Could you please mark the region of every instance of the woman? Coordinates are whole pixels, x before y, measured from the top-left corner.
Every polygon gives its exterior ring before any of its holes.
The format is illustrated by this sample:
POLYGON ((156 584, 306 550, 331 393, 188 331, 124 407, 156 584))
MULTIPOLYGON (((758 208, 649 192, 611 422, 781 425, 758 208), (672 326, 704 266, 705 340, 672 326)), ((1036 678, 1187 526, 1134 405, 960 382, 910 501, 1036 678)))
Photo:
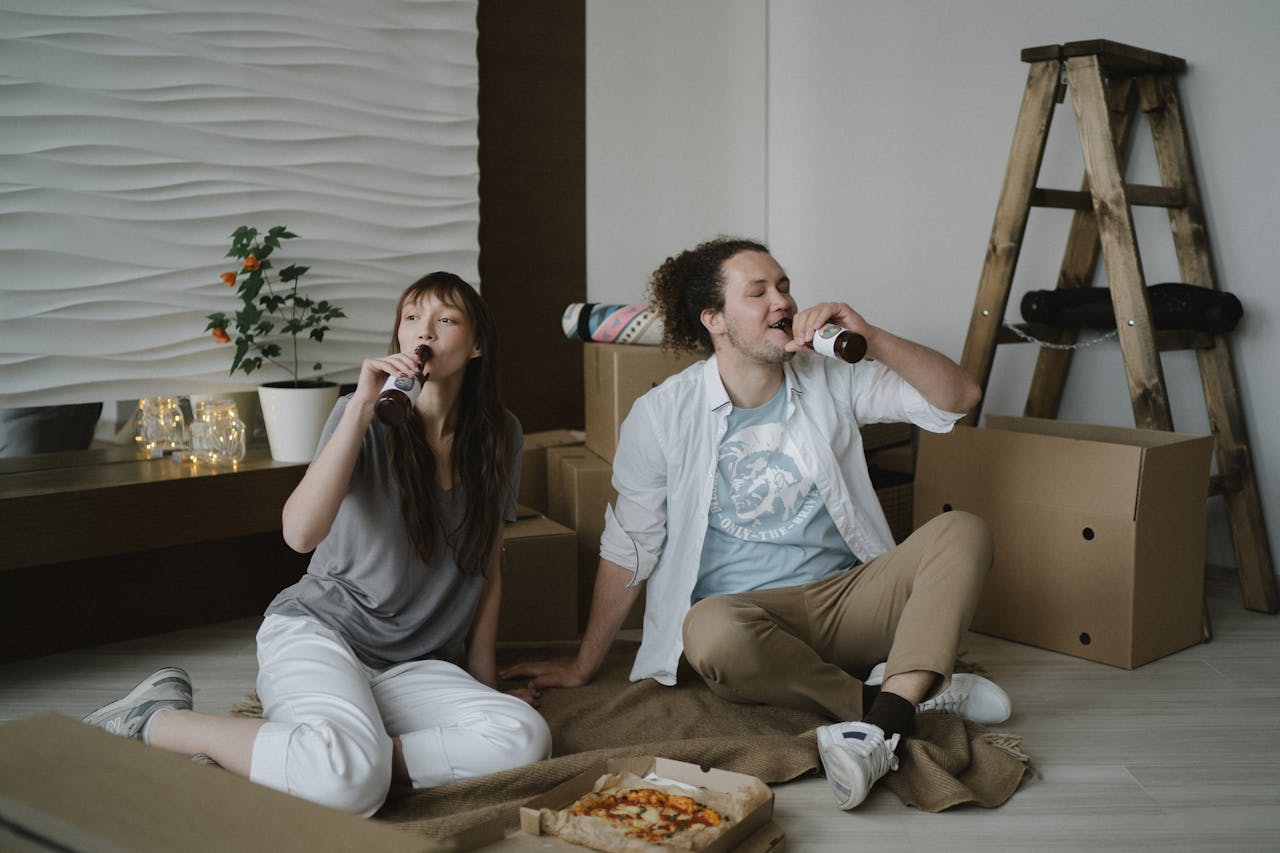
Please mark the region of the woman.
POLYGON ((314 551, 307 574, 270 603, 256 639, 264 720, 224 717, 193 712, 187 673, 173 667, 154 673, 124 698, 93 713, 85 721, 185 755, 202 753, 259 783, 329 806, 368 816, 382 806, 392 781, 430 788, 539 760, 550 755, 550 730, 532 706, 533 691, 497 692, 494 655, 500 595, 499 569, 503 521, 514 517, 522 436, 519 424, 497 401, 496 329, 488 309, 469 285, 453 274, 438 271, 417 281, 400 296, 389 356, 364 360, 355 392, 339 400, 325 428, 317 455, 283 509, 285 541, 298 552, 314 551), (396 428, 374 420, 374 406, 387 377, 420 374, 424 384, 410 416, 396 428), (414 348, 426 344, 427 356, 420 361, 414 348))

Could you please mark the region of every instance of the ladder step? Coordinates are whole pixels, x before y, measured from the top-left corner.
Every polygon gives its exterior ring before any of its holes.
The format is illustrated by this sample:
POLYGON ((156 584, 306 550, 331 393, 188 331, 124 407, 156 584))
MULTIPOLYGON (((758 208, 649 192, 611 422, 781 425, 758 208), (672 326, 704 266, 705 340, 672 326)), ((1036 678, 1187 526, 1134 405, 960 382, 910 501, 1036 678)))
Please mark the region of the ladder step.
MULTIPOLYGON (((1216 345, 1214 333, 1191 330, 1156 330, 1154 334, 1157 349, 1162 352, 1189 350, 1209 350, 1216 345)), ((1076 341, 1080 330, 1047 325, 1039 323, 1013 323, 1014 328, 1033 338, 1037 341, 1058 345, 1070 345, 1076 341)), ((997 335, 997 344, 1031 343, 1006 326, 1002 326, 997 335)))
POLYGON ((1064 60, 1071 57, 1098 56, 1102 69, 1110 76, 1134 76, 1152 73, 1179 73, 1186 70, 1186 61, 1181 58, 1103 39, 1097 39, 1064 43, 1060 45, 1047 45, 1023 49, 1020 60, 1027 63, 1051 60, 1064 60))
MULTIPOLYGON (((1186 204, 1186 196, 1182 189, 1159 186, 1134 184, 1125 184, 1125 193, 1131 206, 1140 206, 1174 208, 1183 208, 1186 204)), ((1093 205, 1091 194, 1085 191, 1037 188, 1031 194, 1031 204, 1037 207, 1091 211, 1093 205)))

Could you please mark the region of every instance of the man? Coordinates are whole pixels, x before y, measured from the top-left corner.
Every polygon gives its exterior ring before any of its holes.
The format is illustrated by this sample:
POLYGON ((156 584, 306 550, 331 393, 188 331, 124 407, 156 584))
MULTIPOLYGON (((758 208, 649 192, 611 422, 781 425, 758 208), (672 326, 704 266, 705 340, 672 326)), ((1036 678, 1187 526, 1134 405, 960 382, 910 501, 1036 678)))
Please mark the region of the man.
POLYGON ((858 806, 876 781, 897 765, 894 749, 911 731, 916 710, 944 709, 981 722, 1003 722, 1011 712, 1008 696, 984 677, 952 674, 960 638, 967 629, 992 558, 991 533, 979 518, 960 512, 944 513, 896 548, 869 478, 858 426, 864 423, 909 421, 926 430, 946 433, 981 397, 978 385, 947 357, 870 324, 846 303, 823 303, 798 312, 785 271, 759 242, 718 238, 665 261, 650 281, 652 303, 664 320, 664 346, 713 354, 639 398, 623 424, 613 474, 618 500, 608 511, 589 623, 575 660, 519 664, 503 676, 531 676, 530 688, 582 685, 594 677, 642 586, 648 587, 643 637, 630 677, 673 685, 681 652, 714 692, 728 700, 816 710, 840 722, 816 730, 821 758, 842 809, 858 806), (868 359, 854 365, 812 354, 814 333, 830 322, 865 336, 868 359))

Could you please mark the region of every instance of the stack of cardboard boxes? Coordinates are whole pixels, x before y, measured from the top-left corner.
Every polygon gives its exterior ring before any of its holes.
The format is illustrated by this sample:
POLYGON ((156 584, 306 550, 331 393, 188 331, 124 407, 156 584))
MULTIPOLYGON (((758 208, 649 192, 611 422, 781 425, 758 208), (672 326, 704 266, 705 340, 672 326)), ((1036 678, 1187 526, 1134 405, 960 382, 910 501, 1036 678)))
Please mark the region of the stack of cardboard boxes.
POLYGON ((546 517, 547 497, 548 452, 557 446, 581 444, 584 436, 581 431, 566 429, 525 434, 516 520, 507 524, 504 536, 502 563, 502 599, 498 639, 504 642, 537 642, 575 639, 578 633, 577 602, 576 536, 573 530, 546 517))
MULTIPOLYGON (((574 638, 585 628, 597 568, 606 507, 616 498, 612 485, 612 462, 621 425, 636 398, 702 357, 695 354, 674 355, 656 347, 589 343, 584 345, 584 372, 585 432, 565 429, 527 434, 525 440, 520 502, 531 513, 508 527, 504 572, 503 623, 500 640, 538 640, 574 638), (533 622, 521 615, 537 610, 541 612, 533 622), (535 627, 543 636, 530 636, 535 627)), ((637 629, 642 623, 643 603, 641 599, 623 626, 637 629)))

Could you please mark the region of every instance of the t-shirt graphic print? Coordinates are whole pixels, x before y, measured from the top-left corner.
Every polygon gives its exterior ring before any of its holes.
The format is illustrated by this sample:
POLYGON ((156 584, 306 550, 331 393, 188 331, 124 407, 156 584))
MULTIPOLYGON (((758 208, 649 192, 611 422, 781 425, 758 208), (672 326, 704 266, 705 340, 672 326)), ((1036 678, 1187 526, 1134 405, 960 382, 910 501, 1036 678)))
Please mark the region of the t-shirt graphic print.
POLYGON ((785 384, 768 403, 753 409, 735 408, 729 416, 727 429, 719 449, 716 480, 710 507, 699 578, 693 594, 694 601, 710 595, 794 585, 819 580, 856 562, 827 511, 808 467, 788 436, 785 422, 786 398, 785 384))

